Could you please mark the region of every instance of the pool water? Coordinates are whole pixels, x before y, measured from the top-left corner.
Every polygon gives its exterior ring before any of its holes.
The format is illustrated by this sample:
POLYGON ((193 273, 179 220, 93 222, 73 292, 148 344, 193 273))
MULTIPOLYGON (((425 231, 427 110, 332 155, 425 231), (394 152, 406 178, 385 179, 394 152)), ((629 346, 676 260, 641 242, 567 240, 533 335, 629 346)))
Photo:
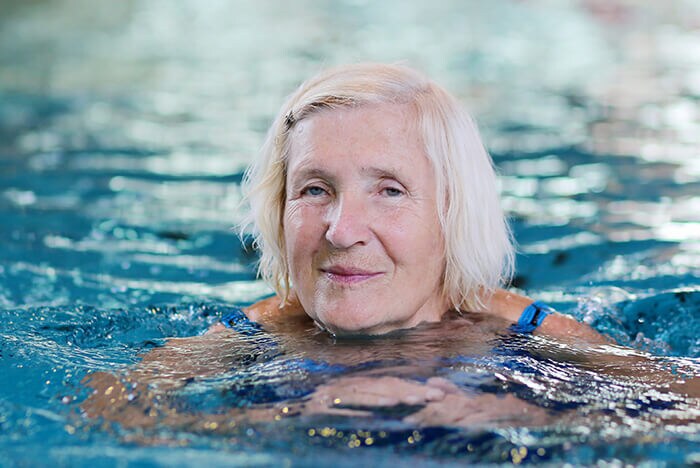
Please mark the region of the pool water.
POLYGON ((691 464, 700 462, 699 402, 663 386, 700 376, 700 11, 688 0, 639 5, 634 2, 476 2, 381 2, 307 0, 293 7, 271 2, 179 2, 121 2, 97 7, 82 0, 2 3, 0 23, 0 465, 302 465, 518 463, 529 462, 691 464), (502 325, 470 316, 374 340, 339 341, 316 330, 282 336, 253 327, 209 341, 200 336, 235 305, 249 304, 271 292, 255 276, 255 255, 231 228, 242 218, 239 182, 281 100, 298 82, 325 65, 359 60, 406 61, 424 70, 459 96, 476 116, 501 176, 503 201, 520 248, 514 287, 578 318, 638 353, 640 367, 593 363, 624 353, 623 348, 581 349, 576 344, 514 335, 502 325), (360 376, 404 378, 420 384, 440 376, 471 395, 493 396, 489 409, 508 404, 513 396, 532 406, 533 419, 513 420, 472 409, 461 423, 423 424, 406 420, 420 405, 363 408, 370 416, 295 415, 251 421, 237 416, 252 408, 281 408, 309 400, 324 385, 360 376), (127 376, 140 366, 162 375, 149 391, 134 391, 137 409, 150 393, 155 409, 176 408, 176 416, 143 412, 143 425, 117 409, 94 419, 85 412, 99 375, 127 376), (189 362, 222 372, 203 372, 176 389, 166 386, 173 367, 141 357, 165 349, 167 337, 195 337, 189 362))

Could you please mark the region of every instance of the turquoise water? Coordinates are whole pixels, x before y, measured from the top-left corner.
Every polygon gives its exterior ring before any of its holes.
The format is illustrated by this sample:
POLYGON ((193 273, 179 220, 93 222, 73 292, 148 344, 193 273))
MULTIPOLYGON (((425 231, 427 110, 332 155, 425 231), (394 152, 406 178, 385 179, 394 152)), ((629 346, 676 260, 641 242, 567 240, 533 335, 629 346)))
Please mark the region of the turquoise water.
POLYGON ((441 351, 427 329, 368 343, 337 342, 322 334, 283 343, 264 333, 231 342, 229 370, 163 395, 185 412, 200 414, 202 421, 229 408, 304 398, 319 385, 337 377, 372 372, 421 380, 440 375, 469 391, 518 397, 548 411, 554 420, 544 427, 533 424, 416 427, 402 421, 401 411, 376 411, 372 418, 298 417, 272 422, 242 423, 225 430, 161 424, 145 431, 87 419, 80 407, 91 391, 82 381, 92 371, 120 372, 140 361, 139 354, 163 346, 166 337, 199 335, 233 304, 244 304, 270 293, 254 276, 255 254, 246 252, 231 227, 241 218, 239 182, 279 104, 300 80, 326 65, 358 60, 408 61, 447 86, 468 105, 479 122, 502 177, 502 195, 519 244, 517 287, 646 354, 651 366, 677 373, 700 375, 700 11, 692 1, 638 6, 630 2, 415 2, 305 1, 292 6, 267 3, 123 2, 112 5, 67 1, 5 2, 0 6, 0 249, 0 465, 167 465, 419 463, 424 465, 539 461, 683 464, 699 460, 700 444, 693 402, 677 395, 663 403, 645 378, 627 380, 581 366, 575 351, 551 342, 496 335, 484 346, 455 341, 441 351))

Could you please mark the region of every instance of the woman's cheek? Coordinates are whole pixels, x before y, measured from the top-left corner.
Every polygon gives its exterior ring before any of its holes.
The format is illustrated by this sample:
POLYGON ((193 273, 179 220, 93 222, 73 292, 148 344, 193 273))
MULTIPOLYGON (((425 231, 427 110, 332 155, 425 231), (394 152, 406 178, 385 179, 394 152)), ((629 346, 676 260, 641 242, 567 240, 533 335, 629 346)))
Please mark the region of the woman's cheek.
POLYGON ((288 201, 285 210, 285 214, 284 218, 285 224, 285 233, 290 229, 298 229, 302 223, 303 214, 303 210, 302 205, 297 199, 293 201, 288 201))
POLYGON ((285 224, 284 228, 285 236, 289 240, 310 235, 322 227, 322 207, 304 202, 302 199, 288 202, 285 212, 285 224))
POLYGON ((392 230, 399 234, 403 233, 408 234, 417 229, 422 229, 427 220, 419 214, 415 208, 404 203, 400 204, 375 206, 373 218, 386 226, 390 226, 392 230))

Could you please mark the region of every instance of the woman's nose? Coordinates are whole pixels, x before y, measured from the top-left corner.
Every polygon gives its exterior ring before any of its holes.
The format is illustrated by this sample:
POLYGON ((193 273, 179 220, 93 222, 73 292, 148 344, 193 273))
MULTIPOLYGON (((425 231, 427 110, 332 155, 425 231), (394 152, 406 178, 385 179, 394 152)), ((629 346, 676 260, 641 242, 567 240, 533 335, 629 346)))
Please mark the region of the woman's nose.
POLYGON ((328 242, 334 247, 340 249, 346 249, 358 244, 366 244, 370 236, 369 221, 370 213, 367 205, 361 197, 356 195, 344 194, 337 201, 333 206, 329 213, 328 226, 325 237, 328 242))

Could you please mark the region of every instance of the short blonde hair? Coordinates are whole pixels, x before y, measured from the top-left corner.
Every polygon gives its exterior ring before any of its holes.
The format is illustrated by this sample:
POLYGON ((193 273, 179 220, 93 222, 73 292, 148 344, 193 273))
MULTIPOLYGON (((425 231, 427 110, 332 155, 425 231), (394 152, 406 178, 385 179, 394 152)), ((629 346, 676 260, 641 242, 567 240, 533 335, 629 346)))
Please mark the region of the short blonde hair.
POLYGON ((259 273, 286 302, 290 294, 289 265, 284 244, 283 215, 286 199, 286 176, 291 130, 297 122, 320 110, 387 103, 410 104, 415 108, 425 152, 434 169, 437 185, 437 208, 444 240, 445 271, 443 277, 443 293, 456 310, 479 310, 484 307, 485 299, 500 285, 509 280, 513 271, 514 251, 510 231, 500 205, 492 160, 485 149, 474 121, 452 96, 422 74, 406 66, 366 63, 341 66, 326 70, 305 82, 287 99, 270 127, 260 155, 246 173, 242 188, 251 208, 250 217, 244 225, 254 224, 254 245, 260 250, 259 273))

